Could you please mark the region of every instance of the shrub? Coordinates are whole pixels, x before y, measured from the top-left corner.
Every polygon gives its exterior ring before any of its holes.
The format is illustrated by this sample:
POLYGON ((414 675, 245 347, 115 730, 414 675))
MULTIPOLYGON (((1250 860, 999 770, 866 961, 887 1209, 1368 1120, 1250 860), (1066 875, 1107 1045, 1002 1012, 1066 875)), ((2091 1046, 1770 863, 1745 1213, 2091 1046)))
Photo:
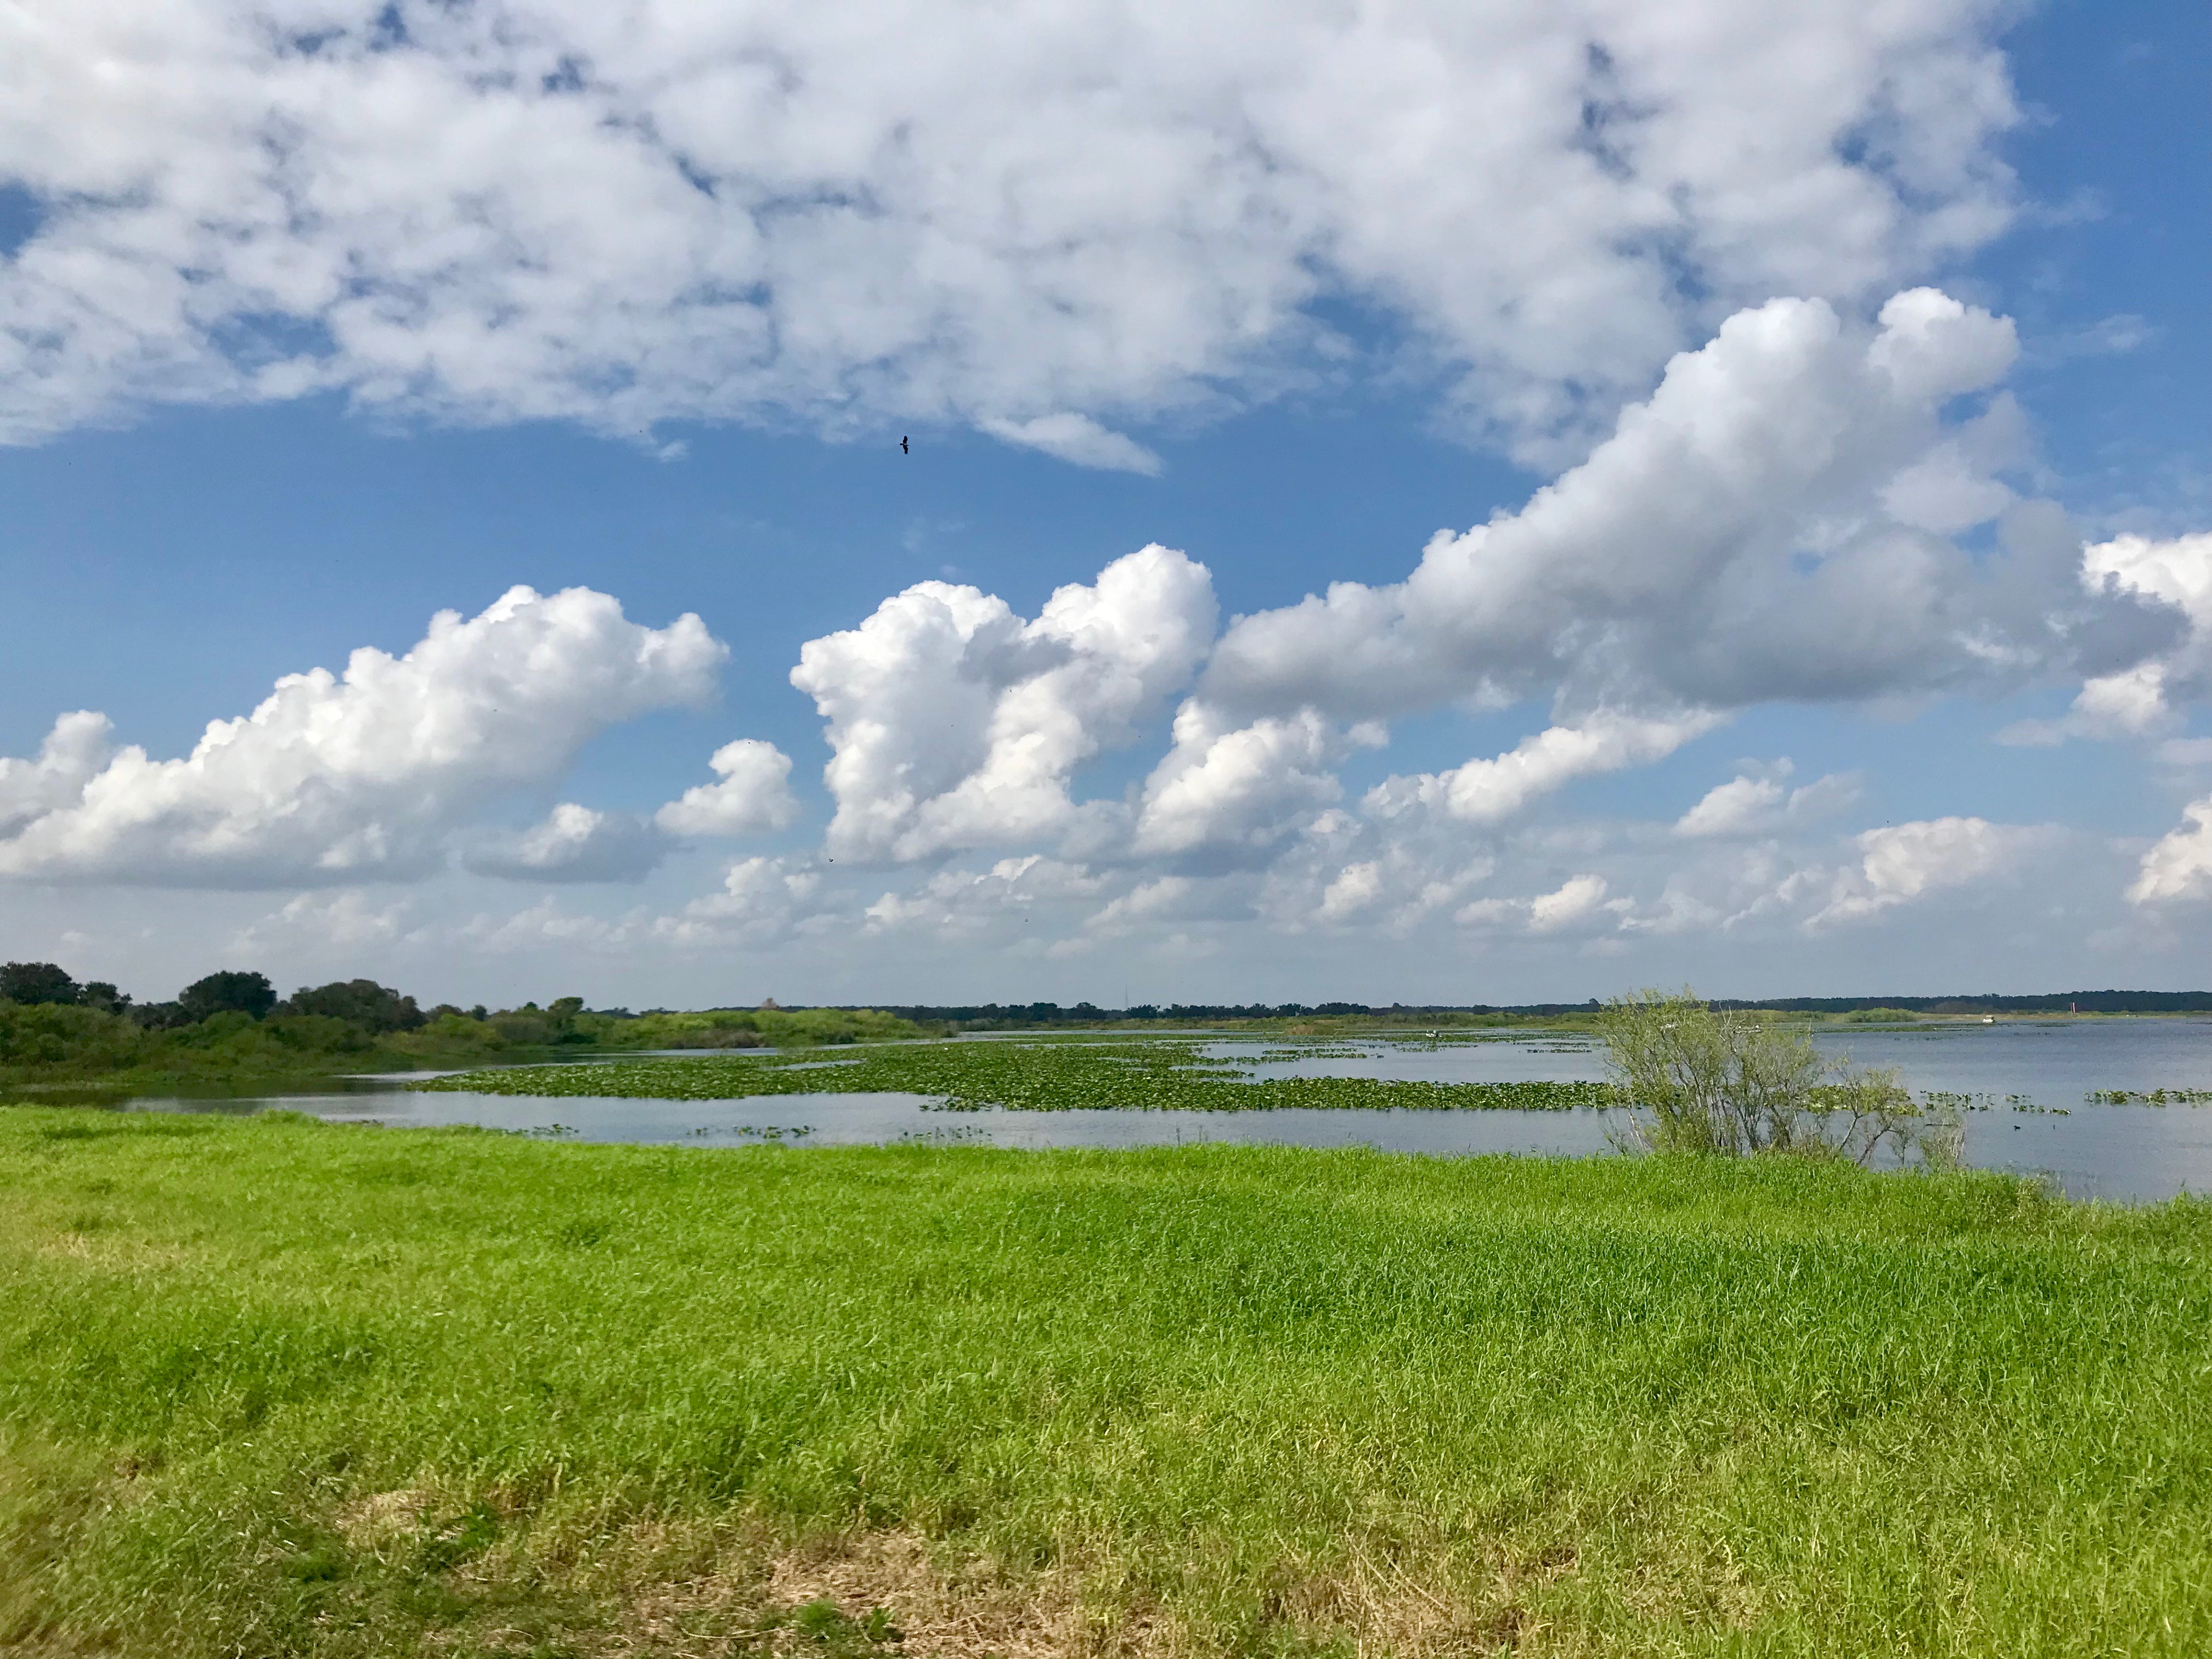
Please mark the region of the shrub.
POLYGON ((353 1021, 322 1013, 279 1013, 271 1015, 260 1028, 270 1037, 286 1048, 310 1052, 337 1053, 356 1051, 370 1047, 370 1036, 353 1021))
POLYGON ((1748 1012, 1715 1010, 1686 989, 1678 995, 1648 990, 1609 1001, 1600 1018, 1613 1085, 1630 1112, 1627 1138, 1637 1147, 1656 1152, 1741 1156, 1771 1152, 1848 1158, 1863 1165, 1886 1147, 1899 1158, 1948 1166, 1956 1162, 1962 1137, 1958 1115, 1941 1107, 1917 1109, 1893 1070, 1871 1070, 1820 1055, 1805 1030, 1748 1012))
POLYGON ((133 1023, 94 1008, 52 1002, 31 1005, 0 1003, 0 1067, 67 1067, 84 1073, 119 1069, 134 1062, 142 1040, 133 1023))

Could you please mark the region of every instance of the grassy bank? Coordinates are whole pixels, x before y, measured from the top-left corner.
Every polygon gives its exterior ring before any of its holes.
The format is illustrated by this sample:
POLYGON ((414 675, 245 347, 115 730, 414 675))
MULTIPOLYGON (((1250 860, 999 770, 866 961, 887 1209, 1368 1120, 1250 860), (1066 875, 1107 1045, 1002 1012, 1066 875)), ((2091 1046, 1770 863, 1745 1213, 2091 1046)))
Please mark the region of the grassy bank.
POLYGON ((490 1134, 12 1109, 0 1128, 0 1642, 40 1654, 2195 1654, 2212 1650, 2212 1209, 2085 1209, 1994 1176, 1886 1177, 1792 1162, 1436 1160, 1221 1146, 1133 1153, 1012 1153, 962 1148, 699 1151, 547 1144, 490 1134))

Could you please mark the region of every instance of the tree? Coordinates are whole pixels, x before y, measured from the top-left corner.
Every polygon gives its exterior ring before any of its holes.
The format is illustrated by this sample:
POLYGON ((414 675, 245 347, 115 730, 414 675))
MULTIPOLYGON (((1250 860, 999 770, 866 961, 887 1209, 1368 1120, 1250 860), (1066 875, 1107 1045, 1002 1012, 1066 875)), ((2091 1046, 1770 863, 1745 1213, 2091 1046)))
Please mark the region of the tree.
POLYGON ((189 1020, 200 1021, 221 1012, 240 1012, 258 1020, 273 1009, 277 998, 270 980, 261 973, 226 970, 207 975, 180 991, 177 1002, 189 1020))
POLYGON ((130 995, 120 993, 114 984, 106 981, 89 981, 80 987, 78 1000, 82 1005, 97 1008, 106 1012, 120 1015, 128 1012, 133 1000, 130 995))
POLYGON ((0 966, 0 1000, 23 1005, 76 1003, 79 999, 79 987, 64 969, 51 963, 10 963, 0 966))
POLYGON ((283 1006, 283 1012, 319 1015, 342 1019, 373 1035, 417 1028, 426 1023, 415 999, 364 978, 346 981, 334 981, 318 988, 301 988, 283 1006))
POLYGON ((1939 1109, 1918 1109, 1893 1070, 1874 1071, 1821 1055, 1806 1031, 1743 1010, 1715 1010, 1686 989, 1678 995, 1648 990, 1607 1002, 1600 1018, 1613 1086, 1631 1113, 1629 1139, 1644 1151, 1738 1156, 1768 1152, 1844 1157, 1863 1165, 1887 1146, 1903 1162, 1917 1153, 1926 1164, 1954 1164, 1962 1139, 1960 1119, 1939 1109))

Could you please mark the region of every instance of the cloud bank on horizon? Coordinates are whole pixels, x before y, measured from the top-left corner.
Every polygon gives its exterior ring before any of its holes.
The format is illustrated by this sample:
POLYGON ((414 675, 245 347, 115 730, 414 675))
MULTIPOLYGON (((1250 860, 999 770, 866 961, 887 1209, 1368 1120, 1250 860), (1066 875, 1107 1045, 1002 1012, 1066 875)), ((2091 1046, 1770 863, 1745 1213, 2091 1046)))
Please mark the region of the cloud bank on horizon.
POLYGON ((642 811, 565 800, 517 829, 514 802, 551 798, 595 737, 659 710, 709 703, 732 648, 694 614, 647 626, 603 592, 513 590, 474 618, 441 611, 413 648, 294 675, 177 759, 153 759, 93 711, 61 712, 37 754, 0 761, 0 875, 16 883, 290 893, 251 933, 520 951, 823 950, 853 939, 968 941, 1070 960, 1147 939, 1200 953, 1240 933, 1637 951, 1676 938, 1818 937, 2023 890, 2063 867, 2108 899, 2103 927, 2169 930, 2212 897, 2212 792, 2154 842, 1965 815, 1856 825, 1861 777, 1792 778, 1788 757, 1725 763, 1688 810, 1647 823, 1576 817, 1560 805, 1577 782, 1653 766, 1765 706, 1904 706, 2063 687, 2071 708, 2005 732, 2010 744, 2131 744, 2177 781, 2212 769, 2212 744, 2187 732, 2212 683, 2212 533, 2087 539, 2039 484, 2034 432, 2005 386, 2021 352, 2012 322, 1924 280, 2004 232, 2020 203, 1996 143, 2019 119, 1990 3, 1458 5, 1166 8, 1135 3, 813 7, 100 0, 0 19, 0 180, 31 204, 26 234, 0 254, 0 442, 29 444, 165 405, 268 404, 321 393, 436 424, 567 420, 622 438, 693 420, 850 434, 939 422, 1087 467, 1158 474, 1167 432, 1290 393, 1410 375, 1442 422, 1551 476, 1522 506, 1431 539, 1397 582, 1353 581, 1223 623, 1206 565, 1159 544, 1070 576, 1031 618, 972 585, 921 582, 796 650, 791 680, 823 722, 825 800, 795 793, 791 757, 739 735, 642 811), (472 877, 588 893, 724 841, 746 842, 706 894, 598 910, 551 896, 455 921, 409 898, 422 884, 472 877), (1534 710, 1541 723, 1502 751, 1349 785, 1407 722, 1439 711, 1534 710), (1387 348, 1334 322, 1352 307, 1389 319, 1387 348))

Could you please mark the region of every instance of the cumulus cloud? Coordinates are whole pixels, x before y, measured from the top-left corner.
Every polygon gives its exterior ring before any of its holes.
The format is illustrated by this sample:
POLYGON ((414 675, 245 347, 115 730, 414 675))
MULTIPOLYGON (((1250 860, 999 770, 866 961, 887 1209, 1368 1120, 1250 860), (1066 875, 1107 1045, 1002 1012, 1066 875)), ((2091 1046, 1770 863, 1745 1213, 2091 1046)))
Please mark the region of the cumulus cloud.
POLYGON ((1558 890, 1526 898, 1496 898, 1479 900, 1462 907, 1454 917, 1462 927, 1481 928, 1516 927, 1534 936, 1586 929, 1593 922, 1618 927, 1620 916, 1632 907, 1626 899, 1608 899, 1609 884, 1604 877, 1591 872, 1571 876, 1558 890))
POLYGON ((1357 744, 1380 744, 1382 729, 1370 726, 1344 735, 1311 710, 1298 710, 1284 719, 1263 718, 1244 726, 1229 726, 1207 704, 1193 701, 1180 710, 1174 723, 1172 748, 1146 781, 1133 839, 1137 852, 1156 855, 1212 852, 1245 862, 1281 842, 1299 814, 1338 800, 1342 790, 1334 769, 1357 744))
POLYGON ((358 890, 327 893, 302 893, 240 930, 232 943, 243 954, 275 951, 289 954, 325 955, 334 946, 345 950, 390 945, 423 931, 413 922, 412 908, 405 897, 380 899, 358 890))
POLYGON ((1767 775, 1741 774, 1729 781, 1715 787, 1675 823, 1674 833, 1689 838, 1724 838, 1769 835, 1810 823, 1849 805, 1859 797, 1860 787, 1856 776, 1831 774, 1791 791, 1784 781, 1794 769, 1786 758, 1777 764, 1767 775))
POLYGON ((1519 812, 1534 799, 1577 778, 1651 763, 1720 723, 1722 716, 1705 711, 1669 717, 1645 718, 1601 709, 1574 726, 1549 727, 1496 758, 1472 760, 1446 774, 1391 778, 1369 793, 1364 803, 1370 811, 1386 818, 1423 807, 1436 810, 1458 821, 1477 824, 1495 824, 1519 812))
POLYGON ((1422 810, 1474 825, 1500 823, 1575 778, 1654 762, 1743 708, 1769 701, 1837 702, 2014 684, 2077 672, 2124 673, 2173 638, 2176 614, 2149 580, 2081 584, 2079 542, 2049 504, 2018 501, 1995 475, 2021 456, 2019 413, 2001 397, 1959 419, 1954 400, 1991 387, 2016 355, 2012 324, 1931 289, 1895 295, 1868 329, 1816 300, 1776 301, 1729 318, 1705 348, 1675 357, 1654 395, 1624 411, 1612 436, 1526 505, 1462 534, 1438 532, 1407 580, 1389 587, 1341 581, 1297 605, 1238 618, 1216 647, 1146 793, 1136 844, 1156 853, 1209 844, 1269 847, 1336 799, 1334 769, 1357 731, 1380 738, 1382 720, 1450 702, 1492 708, 1548 696, 1554 723, 1505 754, 1378 785, 1362 807, 1383 818, 1422 810), (1996 517, 2002 554, 1970 554, 1945 536, 1996 517))
POLYGON ((1532 441, 1604 416, 1713 313, 1780 291, 1856 301, 1989 239, 2008 222, 2012 185, 1992 144, 2017 118, 1988 0, 1884 7, 1813 0, 1779 14, 1758 0, 1340 6, 1313 0, 1228 0, 1205 17, 1111 0, 946 9, 888 0, 846 6, 614 7, 560 0, 109 0, 0 14, 0 177, 36 199, 34 234, 0 269, 0 434, 19 442, 158 401, 264 401, 336 389, 362 403, 472 422, 562 417, 627 432, 669 418, 973 422, 1091 465, 1140 463, 1144 451, 1086 422, 1254 395, 1343 353, 1313 302, 1344 295, 1392 313, 1463 380, 1456 400, 1483 423, 1532 441))
POLYGON ((1085 866, 1036 854, 998 860, 984 871, 942 871, 932 875, 911 893, 886 892, 865 909, 866 927, 870 933, 914 927, 936 937, 975 934, 998 925, 1026 926, 1033 909, 1096 899, 1107 885, 1103 878, 1085 866))
POLYGON ((598 811, 573 803, 561 803, 538 824, 519 834, 490 838, 464 854, 464 866, 477 873, 523 879, 556 881, 629 880, 641 878, 660 861, 665 847, 650 823, 633 814, 598 811))
POLYGON ((823 884, 821 872, 806 860, 757 856, 733 862, 726 868, 721 890, 689 903, 680 913, 655 919, 650 930, 656 941, 683 946, 765 941, 785 934, 825 913, 816 908, 823 884))
POLYGON ((791 680, 816 700, 834 753, 823 775, 837 806, 827 838, 831 856, 848 860, 910 861, 962 849, 1047 838, 1074 829, 1079 815, 1069 786, 1079 769, 1105 749, 1133 742, 1143 721, 1188 679, 1212 637, 1217 609, 1208 572, 1180 553, 1153 545, 1115 561, 1091 585, 1058 588, 1033 622, 1019 618, 1003 600, 969 586, 923 582, 886 601, 860 627, 807 642, 791 680))
POLYGON ((731 836, 789 828, 801 810, 787 785, 792 762, 770 743, 740 738, 715 751, 708 764, 720 776, 716 783, 694 787, 648 817, 629 812, 596 810, 574 803, 560 803, 538 823, 518 833, 483 836, 463 851, 462 864, 474 873, 523 880, 570 882, 633 881, 658 867, 677 840, 731 836))
POLYGON ((2172 613, 2122 593, 2081 591, 2079 546, 2050 508, 2015 507, 2000 525, 2008 556, 1982 562, 1884 504, 1890 486, 1936 454, 1963 468, 1978 450, 1944 420, 1951 399, 1987 387, 2013 357, 2011 323, 1925 289, 1893 296, 1869 333, 1818 301, 1778 300, 1729 318, 1709 345, 1674 358, 1653 397, 1625 410, 1612 437, 1521 508, 1462 534, 1438 533, 1407 581, 1387 588, 1341 582, 1298 605, 1240 619, 1215 650, 1198 695, 1230 712, 1310 707, 1339 719, 1376 719, 1460 697, 1498 703, 1553 694, 1570 710, 1720 711, 1766 701, 1842 701, 2124 667, 2171 637, 2172 613))
POLYGON ((2127 890, 2130 902, 2141 905, 2212 899, 2212 796, 2191 804, 2185 810, 2185 824, 2161 838, 2142 858, 2136 879, 2127 890))
MULTIPOLYGON (((499 793, 557 778, 586 740, 611 726, 656 708, 700 703, 711 695, 726 650, 692 614, 659 629, 629 622, 616 599, 581 587, 547 596, 516 586, 472 619, 443 611, 404 657, 367 647, 354 652, 342 677, 322 669, 284 677, 251 715, 213 722, 188 757, 157 762, 136 745, 114 748, 103 716, 64 715, 35 760, 0 763, 0 874, 46 879, 242 887, 331 885, 419 874, 438 864, 454 829, 499 793)), ((581 820, 555 816, 526 854, 558 863, 558 848, 592 840, 581 820)))
POLYGON ((1999 734, 2001 742, 2050 746, 2073 738, 2119 739, 2162 736, 2174 727, 2182 708, 2212 693, 2212 532, 2200 532, 2165 540, 2127 534, 2086 549, 2081 568, 2081 581, 2091 591, 2112 591, 2144 596, 2171 606, 2186 620, 2186 630, 2171 649, 2119 672, 2087 679, 2067 714, 2056 720, 2019 722, 1999 734))
POLYGON ((1829 880, 1827 902, 1809 919, 1809 927, 1861 921, 1942 890, 1965 886, 2017 872, 2034 854, 2051 846, 2054 833, 2043 827, 1996 824, 1974 817, 1948 817, 1933 820, 1906 823, 1864 832, 1855 839, 1862 855, 1857 866, 1836 872, 1829 880))
POLYGON ((659 809, 653 822, 670 836, 693 837, 726 836, 787 829, 798 820, 800 808, 788 785, 792 761, 771 744, 758 739, 740 739, 722 746, 710 757, 709 765, 720 776, 716 783, 695 787, 659 809))
POLYGON ((106 766, 113 752, 112 726, 106 715, 92 711, 78 711, 60 715, 43 742, 36 758, 0 757, 0 835, 12 835, 27 823, 79 801, 88 782, 106 766))

